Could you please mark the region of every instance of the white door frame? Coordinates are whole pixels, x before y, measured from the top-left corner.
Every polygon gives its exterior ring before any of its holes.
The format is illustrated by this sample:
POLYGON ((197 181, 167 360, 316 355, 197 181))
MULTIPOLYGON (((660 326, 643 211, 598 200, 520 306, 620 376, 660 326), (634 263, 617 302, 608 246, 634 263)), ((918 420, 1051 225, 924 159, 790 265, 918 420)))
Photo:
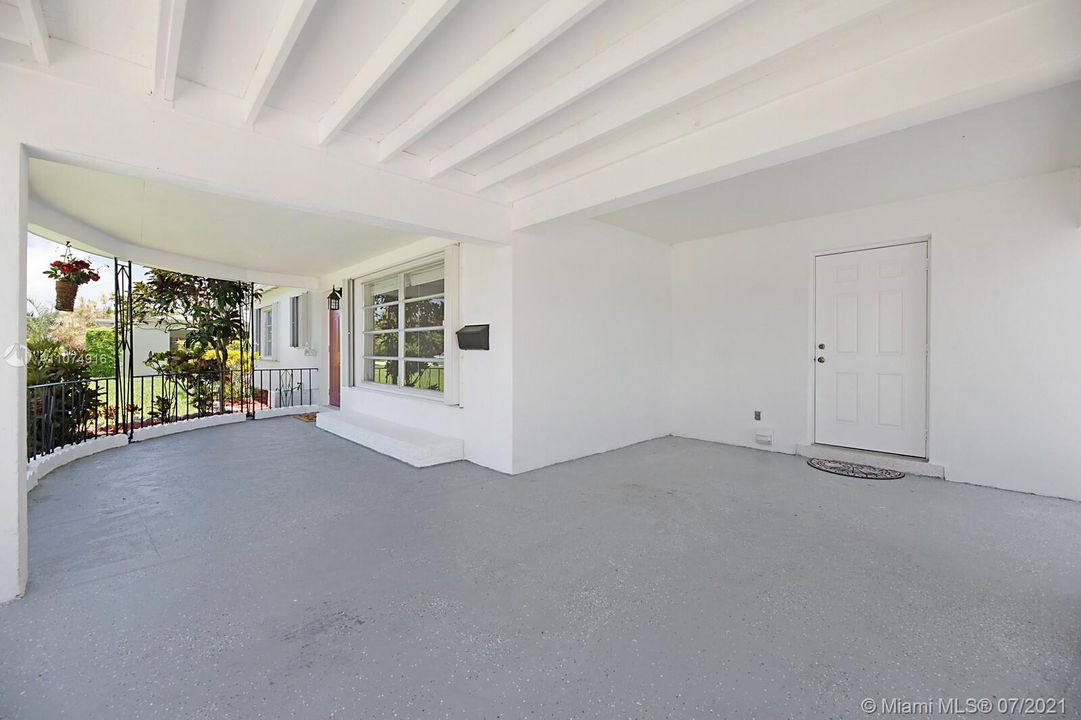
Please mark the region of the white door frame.
POLYGON ((925 445, 925 459, 930 459, 933 434, 931 422, 931 369, 930 360, 932 351, 931 338, 932 327, 931 320, 933 251, 932 236, 928 234, 918 236, 876 241, 860 244, 827 249, 812 249, 808 256, 809 274, 808 333, 805 349, 807 359, 807 411, 808 445, 815 445, 816 385, 814 346, 817 341, 816 328, 816 310, 817 304, 816 281, 816 265, 818 257, 868 250, 920 243, 927 243, 927 330, 926 377, 925 388, 926 400, 925 405, 927 437, 925 445))

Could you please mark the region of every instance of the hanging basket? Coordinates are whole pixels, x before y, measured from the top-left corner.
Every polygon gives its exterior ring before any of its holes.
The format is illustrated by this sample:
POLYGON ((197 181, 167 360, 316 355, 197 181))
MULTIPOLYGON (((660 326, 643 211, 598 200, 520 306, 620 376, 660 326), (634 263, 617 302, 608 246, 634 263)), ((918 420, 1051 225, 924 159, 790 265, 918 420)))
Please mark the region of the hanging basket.
POLYGON ((73 311, 78 290, 80 284, 67 280, 58 279, 55 283, 56 291, 56 301, 55 308, 59 311, 73 311))

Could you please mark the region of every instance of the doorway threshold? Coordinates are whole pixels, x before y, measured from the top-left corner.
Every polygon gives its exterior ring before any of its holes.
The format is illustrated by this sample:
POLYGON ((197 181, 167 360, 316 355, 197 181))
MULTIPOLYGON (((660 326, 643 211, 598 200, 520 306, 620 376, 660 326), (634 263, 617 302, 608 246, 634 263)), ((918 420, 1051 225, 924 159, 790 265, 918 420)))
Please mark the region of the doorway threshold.
POLYGON ((921 459, 871 451, 816 444, 797 446, 797 454, 804 457, 850 462, 905 472, 907 474, 944 479, 945 475, 944 467, 921 459))

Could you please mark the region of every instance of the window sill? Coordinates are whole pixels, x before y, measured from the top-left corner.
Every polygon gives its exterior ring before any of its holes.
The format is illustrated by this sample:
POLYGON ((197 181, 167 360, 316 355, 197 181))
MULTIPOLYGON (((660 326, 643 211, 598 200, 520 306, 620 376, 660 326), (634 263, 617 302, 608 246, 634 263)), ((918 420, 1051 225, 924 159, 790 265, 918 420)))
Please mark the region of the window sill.
POLYGON ((426 390, 422 390, 411 388, 406 388, 368 381, 362 381, 353 386, 354 389, 368 390, 398 397, 404 397, 432 402, 440 404, 444 404, 444 394, 426 390))

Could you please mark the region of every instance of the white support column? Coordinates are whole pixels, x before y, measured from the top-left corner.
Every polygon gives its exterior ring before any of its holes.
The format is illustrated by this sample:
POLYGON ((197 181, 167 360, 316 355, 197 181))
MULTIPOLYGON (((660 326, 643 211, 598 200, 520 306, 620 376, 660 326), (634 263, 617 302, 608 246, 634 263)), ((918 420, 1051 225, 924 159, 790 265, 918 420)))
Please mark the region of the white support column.
POLYGON ((26 391, 25 347, 26 333, 26 282, 25 275, 26 253, 26 208, 28 204, 27 175, 27 159, 22 146, 9 136, 0 136, 0 274, 0 416, 0 603, 22 595, 26 587, 27 573, 26 418, 25 413, 26 391))

